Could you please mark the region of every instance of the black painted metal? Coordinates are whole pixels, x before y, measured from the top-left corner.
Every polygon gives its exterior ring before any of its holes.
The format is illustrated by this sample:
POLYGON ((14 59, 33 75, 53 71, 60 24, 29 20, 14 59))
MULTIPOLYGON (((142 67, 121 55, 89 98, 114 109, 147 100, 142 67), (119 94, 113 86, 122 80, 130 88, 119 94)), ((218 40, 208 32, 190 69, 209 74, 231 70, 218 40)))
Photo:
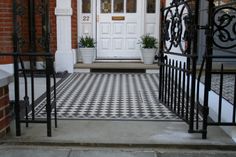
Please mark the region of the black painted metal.
MULTIPOLYGON (((204 91, 204 99, 203 106, 200 111, 203 117, 202 130, 203 133, 202 136, 203 139, 207 138, 207 130, 208 126, 216 125, 221 126, 235 126, 235 114, 236 109, 235 105, 236 101, 234 101, 232 106, 223 105, 223 100, 224 80, 225 76, 230 74, 232 75, 236 75, 236 70, 234 69, 229 71, 225 68, 224 64, 231 60, 236 58, 235 50, 236 48, 236 37, 235 39, 236 32, 235 27, 236 29, 236 18, 235 14, 236 8, 236 2, 225 4, 221 6, 214 6, 214 0, 209 0, 208 11, 208 25, 199 27, 201 29, 206 29, 206 49, 204 57, 201 66, 198 78, 197 93, 197 102, 198 106, 202 106, 199 100, 200 79, 204 69, 205 70, 204 91), (209 103, 210 97, 209 92, 211 89, 212 78, 213 74, 219 76, 219 93, 218 104, 216 104, 218 109, 217 113, 218 117, 213 121, 208 121, 209 107, 209 103), (229 110, 227 114, 230 116, 232 115, 232 121, 223 119, 222 118, 223 111, 225 107, 232 108, 232 110, 229 110), (220 68, 216 67, 213 68, 213 65, 216 59, 224 59, 225 63, 221 64, 220 68), (216 54, 216 50, 223 53, 220 55, 216 54), (230 55, 226 54, 230 51, 230 55)), ((234 100, 236 100, 236 79, 232 84, 234 87, 234 100)))
POLYGON ((236 79, 234 83, 234 104, 229 114, 232 114, 232 121, 223 121, 222 116, 224 108, 222 101, 223 97, 224 81, 225 75, 232 74, 236 76, 236 70, 226 71, 223 64, 217 71, 212 69, 215 60, 218 59, 231 60, 236 58, 235 49, 236 51, 236 18, 235 14, 236 10, 236 2, 233 2, 216 7, 214 4, 215 0, 208 0, 207 17, 199 17, 199 6, 200 0, 173 0, 168 6, 162 9, 162 29, 160 53, 160 78, 159 97, 160 101, 185 121, 189 124, 189 133, 201 133, 203 139, 207 139, 207 129, 209 125, 221 125, 226 126, 235 125, 236 109, 236 79), (219 87, 218 118, 213 122, 209 122, 209 92, 211 89, 212 74, 216 74, 220 76, 219 87), (200 28, 205 30, 206 44, 205 54, 197 78, 198 37, 200 28), (204 88, 204 95, 203 102, 199 102, 200 82, 203 71, 205 71, 204 88), (200 26, 199 23, 200 18, 208 18, 207 26, 200 26), (223 52, 219 55, 215 54, 215 50, 223 52), (230 55, 224 55, 224 53, 232 54, 230 55), (181 57, 184 62, 179 61, 181 57))
POLYGON ((54 56, 50 53, 50 49, 49 14, 49 9, 48 0, 36 1, 41 2, 40 5, 43 6, 43 11, 41 15, 42 25, 42 37, 37 37, 35 32, 36 32, 35 14, 36 10, 35 4, 36 0, 27 0, 28 5, 21 0, 13 0, 13 11, 14 31, 13 35, 14 49, 14 53, 0 53, 0 56, 12 56, 14 61, 14 78, 15 94, 14 107, 16 127, 16 135, 19 136, 21 135, 21 123, 25 123, 26 127, 28 127, 30 123, 47 123, 47 136, 52 136, 51 122, 51 118, 52 108, 54 108, 55 122, 55 127, 57 127, 56 100, 56 81, 53 63, 54 61, 54 56), (46 110, 47 114, 46 119, 37 119, 35 116, 35 90, 38 90, 34 88, 35 80, 35 74, 39 72, 45 76, 46 82, 46 110), (28 30, 29 34, 28 37, 24 35, 22 30, 26 28, 22 26, 23 19, 26 18, 23 16, 28 16, 28 23, 23 24, 29 26, 28 30), (41 61, 45 62, 45 68, 40 70, 36 68, 36 61, 39 56, 41 61), (20 81, 22 78, 24 82, 24 93, 21 94, 24 95, 21 99, 20 95, 20 81), (38 44, 40 44, 42 48, 39 50, 37 50, 37 39, 41 39, 38 44), (26 69, 24 61, 26 60, 30 62, 29 68, 26 69), (29 91, 31 91, 31 101, 29 101, 29 91), (27 46, 29 48, 29 52, 24 52, 27 46), (55 86, 51 87, 51 79, 53 79, 53 85, 55 86), (53 95, 54 101, 51 100, 51 95, 53 95), (23 74, 23 78, 19 77, 23 74), (26 45, 27 41, 29 45, 26 45), (32 90, 28 90, 29 87, 32 90), (29 72, 29 75, 26 74, 29 72), (25 14, 28 13, 28 15, 25 14))
POLYGON ((196 125, 195 119, 199 117, 199 115, 195 116, 199 112, 196 112, 195 97, 196 80, 197 50, 198 31, 197 33, 199 2, 200 1, 192 0, 173 0, 168 6, 162 9, 162 33, 160 55, 160 88, 159 86, 160 93, 159 100, 164 104, 171 110, 177 114, 181 118, 189 124, 189 132, 191 133, 200 131, 194 129, 194 125, 196 125))

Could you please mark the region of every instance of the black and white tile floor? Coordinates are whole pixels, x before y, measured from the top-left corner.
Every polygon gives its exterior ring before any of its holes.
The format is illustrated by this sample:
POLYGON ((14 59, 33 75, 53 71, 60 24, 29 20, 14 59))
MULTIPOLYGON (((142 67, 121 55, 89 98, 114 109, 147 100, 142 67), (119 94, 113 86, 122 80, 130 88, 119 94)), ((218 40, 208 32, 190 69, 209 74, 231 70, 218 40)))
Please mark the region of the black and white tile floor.
MULTIPOLYGON (((118 73, 74 73, 67 77, 62 83, 57 86, 57 111, 59 119, 90 119, 113 120, 180 120, 178 117, 163 105, 158 102, 158 74, 136 74, 128 73, 130 74, 118 73)), ((45 117, 45 98, 40 101, 40 102, 36 108, 36 117, 41 118, 45 117)))
MULTIPOLYGON (((222 90, 223 88, 222 94, 225 100, 226 99, 229 103, 233 104, 234 102, 234 96, 235 92, 234 94, 235 80, 235 75, 231 74, 227 74, 229 75, 224 75, 223 82, 223 86, 222 90)), ((218 74, 214 74, 213 76, 212 74, 211 86, 211 90, 212 90, 217 94, 219 95, 220 87, 220 75, 218 74)), ((201 81, 204 83, 204 81, 205 77, 202 77, 201 81)))

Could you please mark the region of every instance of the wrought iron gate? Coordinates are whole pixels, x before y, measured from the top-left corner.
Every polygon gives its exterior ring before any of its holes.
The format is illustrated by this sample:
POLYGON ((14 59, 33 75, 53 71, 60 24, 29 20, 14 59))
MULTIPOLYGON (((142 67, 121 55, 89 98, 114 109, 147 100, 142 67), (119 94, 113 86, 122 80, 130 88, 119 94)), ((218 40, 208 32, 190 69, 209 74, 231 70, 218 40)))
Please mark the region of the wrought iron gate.
POLYGON ((54 108, 55 122, 55 127, 57 127, 56 94, 56 87, 55 87, 56 82, 53 61, 54 63, 54 55, 50 53, 50 37, 49 4, 49 0, 13 0, 13 13, 14 31, 13 35, 14 49, 14 53, 0 53, 0 55, 12 56, 14 63, 14 88, 15 100, 11 102, 14 106, 15 119, 16 127, 16 135, 19 136, 21 135, 21 123, 25 123, 27 128, 29 125, 29 123, 47 123, 47 136, 51 136, 51 116, 52 108, 54 108), (35 116, 36 113, 35 108, 35 88, 35 74, 40 74, 45 76, 46 82, 45 86, 46 90, 46 119, 37 119, 35 116), (20 93, 21 89, 20 88, 20 80, 24 80, 24 93, 20 93), (37 61, 40 61, 42 63, 41 68, 37 68, 37 61), (53 79, 54 86, 51 88, 51 79, 53 79), (27 68, 26 62, 30 63, 27 68))
POLYGON ((195 90, 196 86, 195 82, 196 74, 197 52, 197 47, 196 43, 197 39, 197 35, 196 29, 198 16, 197 12, 199 4, 198 3, 199 1, 192 0, 188 1, 182 0, 173 0, 169 5, 162 9, 162 29, 160 66, 160 75, 159 98, 161 102, 174 112, 185 121, 189 124, 189 132, 194 132, 194 119, 198 120, 198 118, 194 117, 196 110, 194 110, 195 94, 195 90))
MULTIPOLYGON (((205 79, 204 100, 202 104, 205 110, 203 117, 203 129, 206 132, 203 134, 203 138, 206 138, 207 128, 209 126, 215 125, 220 126, 236 126, 236 66, 235 62, 236 58, 236 3, 234 0, 225 2, 213 0, 209 0, 208 10, 208 24, 202 28, 206 33, 206 50, 203 59, 200 71, 198 82, 200 82, 200 78, 205 64, 205 79), (218 75, 219 79, 218 82, 219 90, 218 92, 219 96, 218 101, 214 104, 217 108, 216 115, 217 113, 217 118, 213 120, 208 120, 210 119, 208 115, 210 110, 209 105, 209 101, 211 98, 209 93, 212 89, 212 79, 214 75, 218 75), (234 81, 230 83, 232 88, 231 92, 233 93, 232 100, 228 105, 223 103, 223 99, 226 99, 223 97, 224 85, 224 78, 229 75, 234 78, 234 81), (224 67, 230 62, 233 63, 234 68, 230 70, 224 67), (227 119, 223 117, 223 112, 227 109, 227 119), (214 63, 218 63, 220 66, 214 66, 214 63)), ((199 99, 197 101, 199 105, 201 105, 199 99)), ((199 89, 197 94, 199 98, 199 89)))
POLYGON ((234 84, 234 102, 230 113, 232 113, 232 121, 224 122, 221 121, 222 104, 222 97, 223 79, 225 74, 232 74, 236 76, 236 71, 224 71, 223 66, 219 71, 214 71, 212 67, 214 63, 214 59, 236 59, 235 50, 236 46, 235 42, 236 38, 236 13, 235 9, 236 5, 234 2, 220 6, 216 6, 214 5, 216 1, 212 0, 207 1, 193 0, 172 0, 170 4, 162 8, 162 30, 160 56, 160 75, 159 98, 161 102, 186 122, 189 126, 189 133, 201 133, 203 139, 207 138, 207 127, 210 125, 235 125, 236 104, 236 77, 234 84), (216 122, 209 121, 209 93, 211 89, 211 79, 213 74, 220 74, 220 85, 219 100, 218 121, 216 122), (200 71, 197 70, 197 64, 199 52, 198 44, 200 31, 205 31, 204 39, 206 38, 205 54, 203 57, 200 71), (202 103, 200 100, 199 95, 200 83, 203 72, 203 69, 205 71, 204 76, 204 98, 202 103), (205 3, 208 7, 205 16, 199 16, 202 8, 200 8, 200 3, 205 3), (214 48, 223 51, 227 50, 232 55, 214 55, 214 48), (201 19, 209 20, 204 26, 200 24, 201 19))

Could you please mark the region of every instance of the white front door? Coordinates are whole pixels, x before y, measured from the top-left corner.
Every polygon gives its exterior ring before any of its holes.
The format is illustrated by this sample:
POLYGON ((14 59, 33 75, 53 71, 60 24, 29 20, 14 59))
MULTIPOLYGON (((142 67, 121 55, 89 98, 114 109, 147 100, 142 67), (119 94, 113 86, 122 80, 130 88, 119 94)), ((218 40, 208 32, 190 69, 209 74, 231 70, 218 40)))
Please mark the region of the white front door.
POLYGON ((140 47, 138 43, 139 38, 143 33, 141 16, 142 8, 142 2, 144 1, 138 0, 97 0, 97 59, 140 59, 140 47))

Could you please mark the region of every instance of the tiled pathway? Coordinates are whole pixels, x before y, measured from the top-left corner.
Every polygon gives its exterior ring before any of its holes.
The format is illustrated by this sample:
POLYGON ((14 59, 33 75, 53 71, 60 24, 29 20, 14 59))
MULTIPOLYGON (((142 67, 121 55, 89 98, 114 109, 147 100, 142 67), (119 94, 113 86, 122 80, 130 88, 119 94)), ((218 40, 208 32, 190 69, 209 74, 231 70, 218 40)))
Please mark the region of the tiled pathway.
MULTIPOLYGON (((235 75, 224 75, 223 84, 223 93, 222 93, 224 98, 230 102, 232 105, 234 102, 234 96, 235 92, 234 94, 235 79, 235 75)), ((219 93, 220 85, 220 75, 213 75, 212 78, 212 90, 216 92, 217 94, 219 93)))
MULTIPOLYGON (((180 120, 175 114, 170 111, 163 105, 158 102, 158 74, 140 74, 108 73, 74 73, 67 77, 62 83, 57 86, 57 104, 58 118, 63 119, 90 119, 113 120, 180 120)), ((41 118, 45 117, 45 98, 40 101, 40 102, 36 110, 36 117, 41 118)))

